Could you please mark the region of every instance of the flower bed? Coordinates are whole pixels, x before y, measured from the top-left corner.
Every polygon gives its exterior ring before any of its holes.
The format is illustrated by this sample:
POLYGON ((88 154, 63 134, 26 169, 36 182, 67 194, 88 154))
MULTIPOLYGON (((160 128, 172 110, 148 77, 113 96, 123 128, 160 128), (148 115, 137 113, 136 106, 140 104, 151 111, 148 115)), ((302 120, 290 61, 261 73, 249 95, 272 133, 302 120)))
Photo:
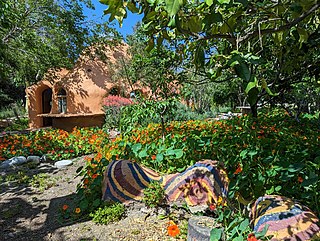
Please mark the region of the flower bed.
MULTIPOLYGON (((153 124, 146 128, 136 129, 128 135, 119 137, 114 141, 102 147, 100 151, 106 163, 113 159, 127 159, 136 161, 159 172, 166 173, 180 172, 197 161, 203 159, 211 159, 220 161, 226 166, 230 180, 230 197, 237 196, 244 203, 266 194, 279 194, 301 200, 319 213, 319 188, 320 184, 318 176, 319 172, 320 148, 320 132, 317 124, 304 119, 301 125, 283 114, 263 115, 256 121, 246 116, 223 121, 199 121, 173 122, 166 125, 166 136, 164 141, 161 136, 161 126, 153 124)), ((101 176, 104 166, 93 160, 88 164, 87 169, 93 173, 92 164, 96 173, 101 176)))
POLYGON ((49 129, 32 132, 28 134, 22 134, 8 135, 0 138, 0 160, 5 160, 15 156, 41 155, 45 155, 54 160, 66 159, 96 152, 98 147, 104 140, 108 141, 108 135, 103 130, 95 128, 74 128, 72 132, 56 129, 49 129))

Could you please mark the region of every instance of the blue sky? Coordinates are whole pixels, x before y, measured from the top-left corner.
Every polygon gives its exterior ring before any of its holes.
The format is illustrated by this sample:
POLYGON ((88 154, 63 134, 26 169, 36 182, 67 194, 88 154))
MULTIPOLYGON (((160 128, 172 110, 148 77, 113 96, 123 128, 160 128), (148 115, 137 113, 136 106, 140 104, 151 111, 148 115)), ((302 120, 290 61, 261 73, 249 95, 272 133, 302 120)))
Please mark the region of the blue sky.
MULTIPOLYGON (((128 35, 133 33, 133 28, 136 24, 138 22, 142 20, 142 15, 134 14, 128 11, 128 15, 126 19, 124 19, 123 23, 121 28, 120 29, 118 22, 115 20, 111 22, 113 23, 115 28, 125 37, 128 35)), ((84 12, 89 18, 89 19, 93 19, 97 21, 108 21, 109 17, 109 15, 105 15, 104 16, 103 11, 109 7, 106 5, 101 4, 100 2, 96 0, 92 0, 95 6, 95 10, 85 9, 84 12)))

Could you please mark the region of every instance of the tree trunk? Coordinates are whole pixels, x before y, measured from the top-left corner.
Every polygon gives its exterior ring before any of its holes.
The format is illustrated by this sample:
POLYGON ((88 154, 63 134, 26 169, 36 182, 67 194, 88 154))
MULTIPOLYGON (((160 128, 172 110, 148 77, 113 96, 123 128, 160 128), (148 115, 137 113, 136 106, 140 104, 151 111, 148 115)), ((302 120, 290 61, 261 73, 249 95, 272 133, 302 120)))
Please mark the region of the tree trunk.
POLYGON ((253 104, 255 105, 250 105, 251 111, 253 117, 256 118, 258 117, 257 108, 257 103, 253 104))

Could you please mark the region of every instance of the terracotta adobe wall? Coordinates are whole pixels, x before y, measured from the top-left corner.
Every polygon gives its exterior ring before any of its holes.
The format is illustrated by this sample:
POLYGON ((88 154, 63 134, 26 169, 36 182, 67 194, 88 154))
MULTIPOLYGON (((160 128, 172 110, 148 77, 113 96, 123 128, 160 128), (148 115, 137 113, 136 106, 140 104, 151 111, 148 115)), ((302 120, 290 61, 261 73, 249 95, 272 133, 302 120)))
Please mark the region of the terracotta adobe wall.
POLYGON ((73 126, 83 126, 102 125, 101 121, 104 114, 102 107, 103 98, 108 95, 111 89, 115 87, 123 92, 123 95, 128 97, 133 88, 141 89, 139 85, 131 86, 126 82, 119 80, 115 81, 113 77, 115 73, 115 64, 118 58, 127 58, 127 45, 123 45, 114 50, 106 49, 108 58, 107 63, 100 60, 96 57, 81 56, 71 71, 63 70, 54 73, 54 75, 51 79, 49 74, 40 82, 26 89, 29 118, 29 128, 37 128, 45 126, 51 126, 65 129, 69 129, 73 126), (58 94, 62 87, 66 94, 66 112, 62 114, 59 110, 59 98, 58 94), (52 90, 52 101, 49 97, 52 90))

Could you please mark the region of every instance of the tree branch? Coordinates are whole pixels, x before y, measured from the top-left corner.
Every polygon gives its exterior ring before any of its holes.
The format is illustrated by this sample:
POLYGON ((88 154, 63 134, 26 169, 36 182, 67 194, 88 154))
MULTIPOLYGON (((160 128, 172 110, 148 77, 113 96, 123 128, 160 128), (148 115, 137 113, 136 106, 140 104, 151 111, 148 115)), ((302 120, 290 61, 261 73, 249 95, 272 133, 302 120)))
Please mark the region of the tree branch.
POLYGON ((319 8, 320 8, 320 3, 317 3, 306 12, 300 15, 299 17, 292 21, 286 24, 276 28, 272 28, 260 30, 261 31, 256 30, 251 32, 244 36, 239 38, 239 43, 240 43, 247 40, 252 38, 260 34, 262 35, 267 34, 273 33, 280 32, 284 30, 289 29, 295 25, 302 21, 311 14, 319 8))

